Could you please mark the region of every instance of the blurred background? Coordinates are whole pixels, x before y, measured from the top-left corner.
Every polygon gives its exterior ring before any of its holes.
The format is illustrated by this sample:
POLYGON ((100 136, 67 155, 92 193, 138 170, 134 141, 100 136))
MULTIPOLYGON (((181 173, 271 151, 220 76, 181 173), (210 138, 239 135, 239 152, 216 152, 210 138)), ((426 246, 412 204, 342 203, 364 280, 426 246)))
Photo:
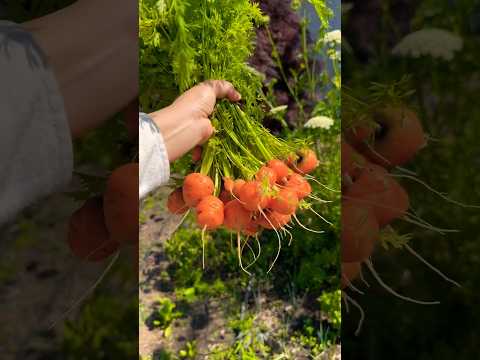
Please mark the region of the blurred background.
MULTIPOLYGON (((88 199, 102 194, 110 172, 121 165, 132 160, 138 151, 137 136, 130 137, 125 123, 126 117, 124 112, 120 112, 106 121, 102 127, 75 141, 74 146, 74 157, 75 167, 72 182, 65 191, 48 197, 31 205, 6 224, 0 224, 0 324, 0 358, 5 360, 22 359, 132 359, 138 356, 138 257, 136 252, 126 248, 106 259, 94 262, 81 259, 73 254, 67 240, 71 216, 88 199)), ((0 20, 7 20, 19 23, 40 17, 65 8, 75 2, 71 0, 1 0, 0 5, 0 20)), ((95 232, 87 221, 78 226, 86 243, 95 232)), ((70 41, 74 50, 77 39, 71 37, 70 41)), ((134 118, 138 119, 137 106, 134 106, 134 118)), ((65 33, 64 29, 58 29, 58 33, 65 33)))
MULTIPOLYGON (((480 133, 480 105, 478 101, 480 66, 478 55, 480 40, 480 8, 477 1, 417 1, 399 0, 377 1, 342 1, 343 58, 342 65, 344 90, 363 99, 380 98, 379 89, 385 99, 396 97, 416 111, 429 138, 428 143, 406 167, 415 177, 448 197, 463 204, 480 204, 480 147, 478 141, 480 133)), ((443 234, 400 220, 391 224, 397 233, 409 236, 408 244, 430 263, 461 284, 460 288, 444 280, 406 250, 378 246, 372 257, 373 264, 385 283, 401 294, 420 300, 438 300, 440 305, 421 305, 410 303, 392 296, 371 276, 364 266, 363 274, 370 287, 361 281, 354 282, 364 295, 350 290, 346 290, 363 308, 366 316, 359 336, 354 335, 360 316, 359 311, 352 306, 349 313, 342 307, 342 354, 345 359, 472 359, 478 357, 480 313, 478 309, 480 294, 476 288, 480 277, 480 217, 479 208, 467 207, 440 196, 417 181, 399 179, 410 195, 411 208, 418 217, 440 228, 458 230, 458 232, 443 234)), ((343 103, 342 114, 350 109, 343 103)))

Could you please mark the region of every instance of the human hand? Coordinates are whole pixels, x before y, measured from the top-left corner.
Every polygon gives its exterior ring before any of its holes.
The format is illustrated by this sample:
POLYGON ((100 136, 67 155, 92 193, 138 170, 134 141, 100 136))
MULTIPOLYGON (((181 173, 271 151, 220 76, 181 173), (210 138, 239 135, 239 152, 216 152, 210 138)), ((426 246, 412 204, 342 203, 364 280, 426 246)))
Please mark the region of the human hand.
POLYGON ((209 80, 203 82, 187 91, 179 97, 169 106, 151 114, 150 115, 162 134, 167 150, 169 161, 173 161, 185 154, 197 145, 206 142, 215 131, 210 121, 209 117, 212 113, 217 99, 227 98, 231 101, 239 101, 242 97, 234 88, 232 84, 223 80, 209 80))
POLYGON ((99 0, 80 0, 63 9, 22 24, 34 37, 45 54, 54 72, 63 100, 72 135, 77 138, 100 126, 138 96, 139 87, 138 82, 138 17, 137 4, 133 1, 99 0), (107 13, 108 21, 104 20, 107 13))

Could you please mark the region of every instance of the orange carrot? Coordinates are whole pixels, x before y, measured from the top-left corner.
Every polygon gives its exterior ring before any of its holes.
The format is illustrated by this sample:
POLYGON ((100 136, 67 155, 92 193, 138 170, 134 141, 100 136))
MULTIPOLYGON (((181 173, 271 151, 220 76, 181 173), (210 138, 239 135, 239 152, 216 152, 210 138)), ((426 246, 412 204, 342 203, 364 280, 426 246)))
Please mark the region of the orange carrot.
POLYGON ((174 214, 181 214, 185 213, 188 209, 188 207, 185 203, 183 199, 183 193, 182 188, 178 188, 171 192, 170 194, 167 201, 167 207, 170 212, 174 214))
POLYGON ((104 212, 106 225, 113 240, 122 243, 138 243, 139 225, 138 219, 139 215, 139 199, 138 195, 139 183, 139 168, 137 163, 130 163, 115 169, 109 177, 104 195, 104 212))
POLYGON ((197 214, 197 223, 202 229, 211 230, 215 229, 219 227, 223 224, 224 220, 224 205, 222 201, 218 198, 212 195, 208 195, 201 200, 198 204, 196 208, 197 214))
POLYGON ((243 234, 249 236, 255 236, 260 230, 260 228, 257 222, 253 219, 251 219, 251 220, 247 225, 242 231, 243 234))
POLYGON ((353 262, 362 261, 368 258, 373 251, 375 244, 379 237, 379 226, 374 213, 370 207, 361 205, 355 202, 348 200, 342 201, 341 216, 342 227, 341 234, 341 262, 353 262))
POLYGON ((191 152, 192 160, 195 163, 199 162, 202 158, 202 154, 203 150, 201 146, 195 146, 192 150, 191 152))
POLYGON ((258 225, 266 229, 273 229, 277 230, 289 223, 291 219, 291 215, 284 215, 270 209, 266 209, 262 214, 260 214, 256 221, 258 225))
POLYGON ((370 138, 372 138, 375 131, 375 124, 364 123, 353 126, 345 131, 345 137, 349 144, 358 150, 363 150, 365 147, 365 143, 369 141, 370 138))
POLYGON ((239 199, 245 209, 252 211, 256 211, 260 208, 261 210, 267 206, 270 199, 266 193, 261 183, 257 181, 248 181, 240 188, 239 193, 239 199))
POLYGON ((313 150, 309 149, 305 149, 298 152, 300 156, 296 163, 297 164, 292 165, 293 169, 297 172, 301 174, 308 174, 314 171, 318 167, 319 163, 316 154, 313 150))
POLYGON ((349 286, 351 282, 353 282, 359 275, 361 270, 361 266, 360 262, 342 262, 341 265, 341 288, 344 289, 344 288, 349 286))
POLYGON ((389 176, 387 171, 382 167, 374 164, 370 164, 363 170, 358 178, 345 192, 345 198, 358 202, 361 205, 371 206, 378 221, 381 227, 385 226, 395 219, 404 216, 409 207, 409 198, 407 193, 401 185, 396 180, 389 176))
POLYGON ((277 181, 281 180, 285 178, 292 173, 292 171, 283 161, 276 159, 271 159, 267 164, 267 166, 271 169, 275 171, 277 177, 277 181))
POLYGON ((402 106, 393 106, 379 110, 374 116, 374 120, 379 125, 375 133, 374 141, 364 152, 371 160, 378 164, 388 168, 396 166, 403 165, 412 159, 414 156, 426 143, 425 135, 420 121, 414 112, 402 106))
POLYGON ((342 138, 341 145, 341 171, 342 177, 347 175, 354 181, 358 176, 367 163, 367 160, 349 144, 344 140, 342 138))
POLYGON ((227 191, 228 190, 223 189, 220 193, 219 197, 222 202, 226 203, 232 200, 233 199, 232 194, 227 191))
POLYGON ((266 166, 262 166, 258 171, 255 176, 255 179, 260 182, 267 181, 268 184, 273 185, 277 182, 277 176, 276 172, 272 169, 266 166))
POLYGON ((234 181, 233 190, 233 195, 235 195, 238 199, 240 192, 241 188, 245 185, 246 181, 242 179, 238 179, 234 181))
POLYGON ((82 259, 95 262, 103 260, 119 249, 119 243, 110 238, 104 221, 103 204, 102 197, 98 197, 87 200, 80 209, 79 209, 71 216, 68 231, 68 243, 71 250, 74 255, 82 259))
POLYGON ((290 215, 295 212, 298 205, 298 200, 297 191, 293 189, 289 188, 282 188, 274 198, 270 201, 269 206, 272 210, 284 215, 290 215))
POLYGON ((224 209, 224 225, 227 229, 232 230, 237 232, 245 230, 251 222, 252 214, 250 211, 246 210, 238 200, 234 199, 225 204, 224 209))
POLYGON ((295 173, 293 173, 287 178, 286 187, 296 191, 297 195, 299 199, 302 199, 306 197, 311 194, 312 190, 310 185, 306 179, 299 174, 295 173))
POLYGON ((228 193, 232 193, 233 191, 234 185, 235 183, 233 179, 229 177, 225 177, 223 178, 224 184, 224 188, 228 193))
POLYGON ((201 200, 206 197, 213 194, 214 190, 214 184, 210 177, 199 173, 191 173, 185 177, 183 188, 183 198, 186 204, 190 207, 196 207, 201 200))

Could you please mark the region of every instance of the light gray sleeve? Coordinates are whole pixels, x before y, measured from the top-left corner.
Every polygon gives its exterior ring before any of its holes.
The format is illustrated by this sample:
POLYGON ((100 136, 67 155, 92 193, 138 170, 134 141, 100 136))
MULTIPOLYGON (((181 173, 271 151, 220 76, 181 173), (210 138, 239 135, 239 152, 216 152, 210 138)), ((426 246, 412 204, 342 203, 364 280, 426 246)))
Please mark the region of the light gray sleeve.
POLYGON ((73 161, 71 136, 64 106, 53 71, 48 64, 44 55, 30 33, 17 24, 0 20, 0 196, 0 224, 10 219, 19 211, 36 200, 54 192, 61 190, 68 184, 72 174, 73 161))
POLYGON ((168 182, 170 175, 170 168, 167 151, 161 134, 158 128, 152 120, 147 114, 140 113, 139 118, 139 187, 140 185, 139 193, 140 199, 144 198, 148 193, 160 186, 164 185, 168 182))

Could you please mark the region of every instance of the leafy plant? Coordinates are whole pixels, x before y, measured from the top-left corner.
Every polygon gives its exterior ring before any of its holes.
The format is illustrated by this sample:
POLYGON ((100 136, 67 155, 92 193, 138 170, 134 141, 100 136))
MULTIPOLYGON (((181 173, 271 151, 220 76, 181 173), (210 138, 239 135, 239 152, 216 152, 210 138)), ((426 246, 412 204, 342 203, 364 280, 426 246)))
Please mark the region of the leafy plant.
POLYGON ((270 134, 261 124, 264 114, 261 104, 258 100, 262 86, 261 78, 246 63, 252 52, 256 25, 264 24, 267 20, 261 13, 257 5, 247 0, 227 1, 223 0, 203 1, 194 4, 182 3, 176 0, 160 1, 156 6, 145 0, 140 2, 140 35, 141 39, 140 54, 142 67, 140 104, 146 110, 155 109, 163 105, 152 92, 159 88, 170 89, 171 96, 166 96, 170 102, 177 95, 203 80, 214 79, 224 79, 232 82, 242 95, 243 105, 238 105, 223 101, 218 104, 212 120, 217 133, 204 147, 200 172, 210 176, 214 181, 218 192, 223 176, 248 179, 252 177, 263 163, 274 158, 286 158, 288 154, 295 151, 296 147, 270 134))
POLYGON ((340 329, 341 323, 341 290, 336 290, 332 292, 324 292, 318 299, 321 309, 326 315, 329 322, 335 329, 340 329))
POLYGON ((173 321, 183 315, 180 311, 175 311, 176 305, 168 298, 158 299, 158 305, 152 314, 152 318, 151 320, 153 327, 157 327, 164 330, 164 336, 169 337, 171 333, 171 325, 173 321))

